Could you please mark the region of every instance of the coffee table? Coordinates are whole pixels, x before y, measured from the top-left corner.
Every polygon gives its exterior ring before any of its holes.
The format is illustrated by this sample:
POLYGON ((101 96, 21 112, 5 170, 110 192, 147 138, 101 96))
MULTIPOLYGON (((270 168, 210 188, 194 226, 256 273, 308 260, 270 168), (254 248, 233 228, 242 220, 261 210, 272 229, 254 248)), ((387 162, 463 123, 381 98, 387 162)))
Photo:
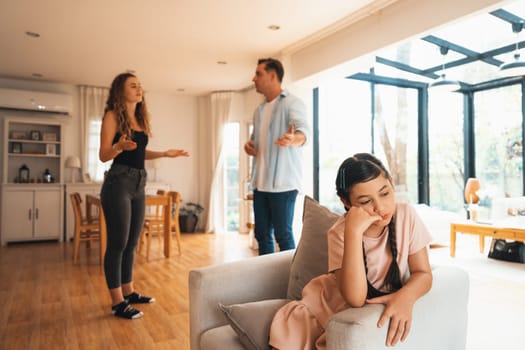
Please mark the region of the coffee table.
POLYGON ((506 239, 525 242, 525 227, 505 227, 504 225, 498 224, 483 223, 471 221, 464 221, 460 222, 451 222, 450 227, 450 255, 454 258, 456 250, 456 237, 457 233, 479 235, 479 243, 480 253, 484 253, 485 247, 485 237, 488 237, 500 239, 506 239))

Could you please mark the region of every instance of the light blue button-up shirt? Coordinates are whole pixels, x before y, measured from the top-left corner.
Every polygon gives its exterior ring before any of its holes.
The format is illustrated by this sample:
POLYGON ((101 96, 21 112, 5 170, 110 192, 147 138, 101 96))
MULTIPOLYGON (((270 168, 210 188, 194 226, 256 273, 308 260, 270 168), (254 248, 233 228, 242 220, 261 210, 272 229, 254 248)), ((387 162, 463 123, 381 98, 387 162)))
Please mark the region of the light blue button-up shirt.
MULTIPOLYGON (((308 142, 310 135, 310 128, 306 116, 306 106, 301 100, 284 89, 279 96, 274 107, 270 124, 268 131, 268 137, 265 141, 260 139, 260 134, 261 124, 263 117, 263 112, 266 101, 260 104, 256 109, 253 116, 253 120, 254 130, 251 136, 255 149, 258 151, 260 142, 266 142, 266 160, 267 168, 266 181, 262 189, 257 189, 266 192, 282 192, 294 190, 302 191, 302 183, 303 151, 301 146, 294 146, 282 147, 275 144, 275 142, 280 136, 284 135, 292 124, 295 126, 295 130, 303 132, 308 142)), ((257 175, 256 158, 252 165, 252 177, 250 183, 250 188, 255 190, 257 175)))

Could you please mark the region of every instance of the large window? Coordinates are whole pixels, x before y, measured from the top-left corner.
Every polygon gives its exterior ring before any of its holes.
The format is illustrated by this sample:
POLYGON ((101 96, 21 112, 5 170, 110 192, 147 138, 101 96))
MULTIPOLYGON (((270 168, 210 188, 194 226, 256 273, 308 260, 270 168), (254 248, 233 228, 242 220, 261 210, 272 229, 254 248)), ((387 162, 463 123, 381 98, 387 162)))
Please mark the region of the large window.
POLYGON ((430 205, 442 209, 460 213, 463 209, 464 165, 463 118, 463 95, 459 93, 432 93, 429 98, 428 121, 429 157, 429 181, 430 205))
POLYGON ((99 159, 100 137, 100 133, 102 121, 100 120, 91 120, 89 124, 87 150, 87 159, 88 171, 91 177, 91 179, 97 182, 102 182, 104 178, 104 172, 108 169, 112 162, 107 162, 106 164, 102 163, 99 159))
POLYGON ((403 89, 393 86, 374 84, 352 79, 346 79, 323 84, 319 89, 319 201, 334 211, 340 212, 344 210, 335 192, 335 180, 338 168, 342 161, 353 154, 363 152, 372 152, 385 164, 392 174, 398 195, 400 200, 418 202, 418 151, 417 147, 418 133, 418 108, 417 89, 403 89))
POLYGON ((345 211, 336 194, 335 185, 335 180, 338 168, 344 159, 358 152, 371 152, 371 125, 370 92, 369 83, 348 79, 341 79, 319 86, 319 190, 320 202, 334 211, 340 212, 345 211))
POLYGON ((521 85, 513 85, 505 87, 478 92, 474 95, 475 108, 475 124, 476 176, 480 181, 482 191, 487 202, 493 197, 516 196, 523 196, 522 135, 521 85))
POLYGON ((397 199, 417 203, 418 199, 418 185, 417 181, 418 173, 417 166, 418 158, 418 120, 417 115, 418 107, 417 90, 384 85, 376 85, 375 94, 374 153, 382 160, 389 170, 393 178, 397 194, 397 199))
POLYGON ((225 124, 223 142, 224 166, 224 183, 225 197, 224 210, 226 231, 230 232, 239 230, 239 174, 239 154, 240 150, 239 146, 240 124, 236 122, 225 124))

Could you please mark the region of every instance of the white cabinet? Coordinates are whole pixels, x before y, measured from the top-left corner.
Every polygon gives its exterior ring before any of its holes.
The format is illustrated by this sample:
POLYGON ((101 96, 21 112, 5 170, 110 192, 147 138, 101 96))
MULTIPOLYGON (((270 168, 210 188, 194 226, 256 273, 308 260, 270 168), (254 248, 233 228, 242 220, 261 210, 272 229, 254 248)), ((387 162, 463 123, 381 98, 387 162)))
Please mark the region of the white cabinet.
POLYGON ((62 235, 63 229, 62 217, 61 213, 62 203, 61 189, 60 185, 47 184, 45 185, 21 185, 4 185, 2 192, 2 245, 11 242, 42 240, 60 240, 62 235))

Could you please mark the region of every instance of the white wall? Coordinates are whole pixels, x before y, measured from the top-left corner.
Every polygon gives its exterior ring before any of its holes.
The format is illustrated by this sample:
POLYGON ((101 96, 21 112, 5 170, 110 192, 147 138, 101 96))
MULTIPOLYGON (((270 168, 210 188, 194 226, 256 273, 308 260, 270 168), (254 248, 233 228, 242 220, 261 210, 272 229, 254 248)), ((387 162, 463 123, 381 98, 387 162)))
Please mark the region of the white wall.
MULTIPOLYGON (((151 114, 152 134, 147 149, 163 151, 170 148, 187 150, 191 157, 165 158, 159 159, 160 167, 157 171, 157 181, 169 184, 171 189, 180 192, 184 201, 198 201, 198 184, 197 180, 199 176, 198 161, 199 153, 197 129, 197 98, 192 96, 176 95, 148 92, 146 96, 147 105, 151 114)), ((154 175, 153 169, 148 169, 151 180, 154 175)))

